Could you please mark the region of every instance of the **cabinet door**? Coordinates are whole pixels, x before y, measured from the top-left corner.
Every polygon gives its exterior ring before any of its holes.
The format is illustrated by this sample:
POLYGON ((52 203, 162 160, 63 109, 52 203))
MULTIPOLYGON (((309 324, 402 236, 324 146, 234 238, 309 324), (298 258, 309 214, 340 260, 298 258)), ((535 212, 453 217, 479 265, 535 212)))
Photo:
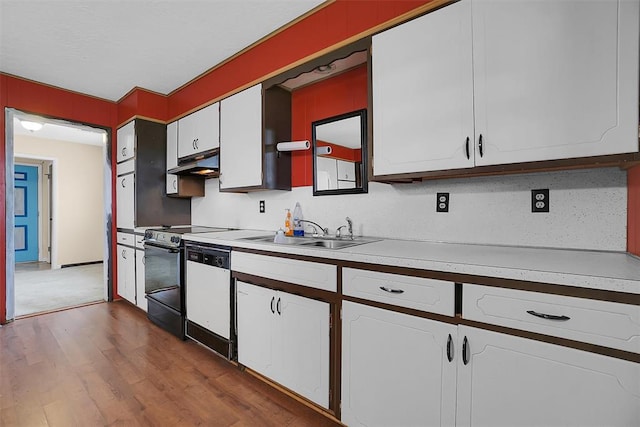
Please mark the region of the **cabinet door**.
POLYGON ((135 225, 134 223, 135 213, 135 173, 124 175, 116 178, 116 201, 117 205, 116 212, 117 215, 116 220, 117 227, 122 228, 133 229, 135 225))
POLYGON ((135 298, 137 306, 147 312, 147 301, 145 297, 145 265, 144 250, 135 250, 135 298))
POLYGON ((341 160, 337 160, 337 176, 338 180, 349 181, 356 181, 355 170, 355 163, 341 160))
POLYGON ((639 20, 638 1, 542 1, 526 0, 512 1, 491 0, 473 2, 473 40, 476 138, 483 137, 483 155, 476 154, 476 165, 484 165, 521 162, 633 152, 638 150, 638 24, 639 20))
POLYGON ((274 379, 299 394, 328 409, 329 402, 330 316, 330 307, 328 303, 315 300, 282 292, 278 292, 276 304, 276 311, 279 318, 279 324, 274 344, 280 365, 278 378, 274 379))
POLYGON ((117 151, 116 155, 117 163, 133 158, 135 153, 135 121, 131 121, 122 127, 117 130, 117 151))
POLYGON ((317 156, 316 159, 316 169, 315 173, 316 177, 316 187, 318 191, 334 189, 338 188, 337 177, 337 163, 335 159, 327 157, 317 156))
POLYGON ((268 377, 273 377, 275 362, 272 336, 275 326, 276 292, 268 289, 237 281, 237 324, 238 346, 238 362, 268 377))
POLYGON ((219 147, 220 136, 219 103, 216 103, 197 111, 183 118, 178 121, 178 157, 182 158, 219 147))
POLYGON ((473 328, 461 326, 458 335, 461 349, 463 340, 467 338, 467 365, 458 357, 457 426, 464 426, 635 426, 640 425, 640 364, 560 346, 473 328))
POLYGON ((383 175, 471 167, 474 163, 472 146, 467 157, 467 137, 471 145, 474 139, 473 118, 473 83, 470 0, 463 0, 374 36, 372 41, 373 115, 373 175, 383 175))
POLYGON ((117 264, 118 262, 118 294, 123 298, 134 304, 136 303, 135 274, 135 258, 134 249, 121 245, 117 245, 118 257, 117 264))
POLYGON ((166 174, 166 193, 167 195, 176 194, 178 193, 178 176, 173 174, 166 174))
POLYGON ((261 85, 256 85, 221 101, 220 116, 221 120, 220 169, 220 188, 224 189, 262 186, 263 158, 262 117, 262 90, 261 85))
POLYGON ((190 261, 186 262, 186 318, 224 338, 229 339, 230 335, 230 271, 228 270, 190 261))
POLYGON ((460 358, 459 348, 451 348, 453 360, 449 361, 447 354, 447 342, 454 344, 456 339, 456 326, 345 301, 342 308, 342 422, 351 426, 449 426, 455 425, 456 391, 456 359, 460 358))

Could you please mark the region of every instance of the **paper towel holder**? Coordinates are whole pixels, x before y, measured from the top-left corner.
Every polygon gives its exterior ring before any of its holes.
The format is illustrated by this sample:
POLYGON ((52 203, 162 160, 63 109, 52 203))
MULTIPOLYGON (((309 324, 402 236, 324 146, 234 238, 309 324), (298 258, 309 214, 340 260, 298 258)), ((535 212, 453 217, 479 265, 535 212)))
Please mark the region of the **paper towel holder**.
POLYGON ((276 145, 276 148, 278 152, 298 151, 303 150, 308 150, 312 144, 307 140, 302 140, 300 141, 293 141, 281 142, 276 145))

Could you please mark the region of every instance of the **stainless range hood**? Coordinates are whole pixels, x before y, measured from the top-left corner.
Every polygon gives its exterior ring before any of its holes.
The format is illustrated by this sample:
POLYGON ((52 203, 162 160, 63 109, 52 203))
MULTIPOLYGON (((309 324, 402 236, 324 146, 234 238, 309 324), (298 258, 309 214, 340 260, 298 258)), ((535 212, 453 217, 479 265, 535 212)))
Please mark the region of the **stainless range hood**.
POLYGON ((169 170, 168 173, 178 175, 183 175, 200 176, 204 178, 213 178, 219 176, 219 153, 217 149, 210 153, 201 154, 192 158, 187 158, 179 160, 178 167, 169 170))

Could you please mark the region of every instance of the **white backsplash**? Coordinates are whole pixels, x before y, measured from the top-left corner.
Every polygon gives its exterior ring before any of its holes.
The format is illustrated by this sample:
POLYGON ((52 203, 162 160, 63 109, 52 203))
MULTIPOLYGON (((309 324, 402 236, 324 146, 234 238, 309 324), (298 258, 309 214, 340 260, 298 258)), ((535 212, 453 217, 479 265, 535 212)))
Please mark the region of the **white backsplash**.
POLYGON ((192 224, 208 226, 254 229, 274 231, 283 227, 286 207, 293 211, 296 201, 300 201, 305 218, 319 223, 334 233, 336 228, 347 223, 344 216, 348 216, 354 221, 354 234, 379 237, 418 240, 618 251, 626 251, 626 229, 627 199, 626 172, 615 168, 429 181, 406 184, 390 184, 369 183, 369 194, 312 197, 312 187, 298 187, 290 191, 268 191, 245 194, 219 193, 217 178, 206 181, 205 198, 192 198, 192 224), (550 189, 550 213, 531 213, 531 189, 550 189), (436 192, 450 192, 449 213, 436 213, 436 192), (266 213, 259 213, 259 200, 266 200, 266 213))

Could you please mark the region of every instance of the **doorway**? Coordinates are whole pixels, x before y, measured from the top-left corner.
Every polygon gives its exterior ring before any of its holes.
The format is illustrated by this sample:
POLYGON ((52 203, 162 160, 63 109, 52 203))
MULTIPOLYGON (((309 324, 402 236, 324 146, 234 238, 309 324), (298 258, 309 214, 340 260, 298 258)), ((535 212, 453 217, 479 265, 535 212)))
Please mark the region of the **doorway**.
POLYGON ((7 219, 6 268, 7 320, 27 315, 112 299, 110 247, 111 243, 111 180, 110 143, 108 130, 59 119, 37 116, 8 108, 5 113, 6 121, 7 219), (36 173, 34 189, 23 190, 21 179, 25 170, 36 173), (24 228, 22 218, 23 207, 36 211, 36 218, 24 228), (22 129, 22 120, 41 124, 38 130, 22 129), (26 241, 31 252, 25 257, 23 237, 32 239, 26 241), (22 195, 33 198, 23 203, 22 195))

